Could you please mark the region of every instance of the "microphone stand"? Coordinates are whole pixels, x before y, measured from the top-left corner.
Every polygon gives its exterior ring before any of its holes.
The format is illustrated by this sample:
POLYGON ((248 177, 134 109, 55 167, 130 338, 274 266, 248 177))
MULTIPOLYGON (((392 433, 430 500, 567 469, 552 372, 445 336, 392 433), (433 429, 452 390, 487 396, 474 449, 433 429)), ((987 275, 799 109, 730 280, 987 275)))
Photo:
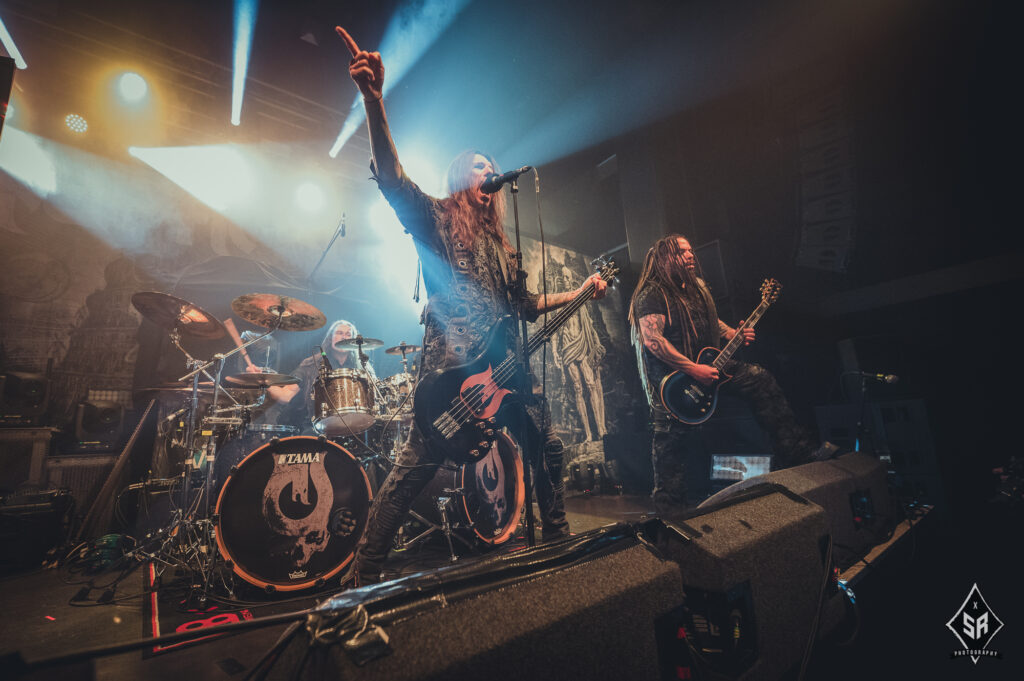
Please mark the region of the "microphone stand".
MULTIPOLYGON (((518 307, 513 307, 520 321, 520 331, 514 349, 518 371, 518 390, 522 398, 522 415, 519 440, 524 456, 524 465, 525 509, 527 546, 532 547, 536 545, 535 532, 535 519, 533 511, 533 484, 534 478, 531 462, 535 466, 540 466, 540 455, 539 448, 543 433, 537 437, 534 446, 530 447, 529 428, 530 416, 525 406, 532 394, 532 386, 529 378, 530 372, 526 350, 528 346, 528 331, 526 319, 518 311, 518 307)), ((523 269, 523 258, 518 207, 518 178, 511 179, 510 188, 513 202, 516 251, 515 293, 519 301, 525 299, 526 287, 526 275, 523 269)))
POLYGON ((334 234, 325 248, 316 264, 310 273, 307 278, 307 284, 312 285, 312 281, 315 274, 325 259, 332 246, 339 236, 345 236, 346 217, 343 212, 341 220, 334 234))

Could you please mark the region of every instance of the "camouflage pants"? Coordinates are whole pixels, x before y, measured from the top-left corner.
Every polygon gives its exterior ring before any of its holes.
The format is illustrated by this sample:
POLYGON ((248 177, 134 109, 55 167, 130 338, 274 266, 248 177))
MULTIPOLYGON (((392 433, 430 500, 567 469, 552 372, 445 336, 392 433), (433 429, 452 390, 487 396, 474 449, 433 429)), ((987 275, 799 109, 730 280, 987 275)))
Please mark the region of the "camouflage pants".
MULTIPOLYGON (((654 484, 652 498, 659 512, 671 512, 702 501, 710 492, 710 454, 707 450, 699 426, 689 426, 673 419, 658 402, 652 409, 653 438, 652 447, 652 459, 654 471, 654 484)), ((775 469, 785 468, 807 461, 814 447, 810 433, 797 423, 792 410, 774 377, 760 365, 731 362, 724 369, 734 377, 722 386, 721 393, 737 395, 743 399, 751 409, 756 421, 769 437, 775 457, 775 469)))

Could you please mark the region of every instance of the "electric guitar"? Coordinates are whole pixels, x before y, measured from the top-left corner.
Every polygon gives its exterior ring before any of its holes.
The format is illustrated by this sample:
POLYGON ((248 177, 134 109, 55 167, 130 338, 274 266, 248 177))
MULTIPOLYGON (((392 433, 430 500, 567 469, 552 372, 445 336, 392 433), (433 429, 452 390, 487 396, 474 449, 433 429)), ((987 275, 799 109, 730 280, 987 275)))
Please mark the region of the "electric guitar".
POLYGON ((702 423, 711 417, 717 405, 719 387, 732 377, 723 372, 722 368, 743 344, 742 329, 752 328, 763 315, 767 308, 777 300, 781 285, 775 279, 765 279, 760 289, 762 299, 759 305, 737 329, 736 333, 722 351, 709 347, 700 350, 695 363, 713 366, 720 371, 719 378, 710 385, 703 385, 680 369, 668 375, 661 381, 659 394, 662 403, 672 416, 686 424, 695 425, 702 423))
MULTIPOLYGON (((511 317, 506 315, 489 330, 483 352, 465 364, 431 372, 420 379, 414 394, 414 418, 428 446, 459 462, 474 462, 486 456, 501 424, 502 417, 499 411, 521 381, 517 374, 516 358, 508 353, 506 340, 511 317)), ((526 350, 527 357, 537 350, 594 295, 595 286, 590 282, 573 301, 548 316, 548 321, 539 331, 530 336, 526 350)), ((619 271, 614 262, 604 262, 598 270, 605 282, 612 281, 619 271)))

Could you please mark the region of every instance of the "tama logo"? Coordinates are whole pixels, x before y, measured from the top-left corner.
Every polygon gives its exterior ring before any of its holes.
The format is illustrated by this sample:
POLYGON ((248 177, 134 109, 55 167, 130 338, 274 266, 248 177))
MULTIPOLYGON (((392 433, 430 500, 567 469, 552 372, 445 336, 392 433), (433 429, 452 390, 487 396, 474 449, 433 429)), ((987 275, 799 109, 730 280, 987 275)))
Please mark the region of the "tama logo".
POLYGON ((321 461, 320 452, 311 453, 307 452, 303 453, 291 453, 279 455, 278 461, 278 465, 297 464, 319 462, 321 461))
POLYGON ((309 571, 295 571, 288 574, 289 579, 301 579, 306 577, 309 571))

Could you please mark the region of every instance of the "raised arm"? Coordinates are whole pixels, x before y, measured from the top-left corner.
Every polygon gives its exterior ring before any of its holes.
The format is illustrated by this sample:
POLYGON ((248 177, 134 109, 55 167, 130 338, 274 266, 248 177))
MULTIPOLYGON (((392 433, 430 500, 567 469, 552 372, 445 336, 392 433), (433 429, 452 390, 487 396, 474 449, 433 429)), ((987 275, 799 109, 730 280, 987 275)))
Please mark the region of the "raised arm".
POLYGON ((666 317, 660 314, 650 314, 640 317, 639 322, 640 332, 644 347, 656 357, 670 366, 682 371, 705 385, 709 384, 718 379, 720 373, 713 366, 695 363, 676 349, 664 336, 666 317))
POLYGON ((335 30, 344 42, 352 56, 349 66, 349 74, 362 94, 365 109, 372 154, 377 175, 385 183, 396 182, 400 176, 401 170, 397 153, 390 132, 382 100, 384 77, 384 69, 379 52, 369 52, 361 50, 344 28, 337 26, 335 30))

